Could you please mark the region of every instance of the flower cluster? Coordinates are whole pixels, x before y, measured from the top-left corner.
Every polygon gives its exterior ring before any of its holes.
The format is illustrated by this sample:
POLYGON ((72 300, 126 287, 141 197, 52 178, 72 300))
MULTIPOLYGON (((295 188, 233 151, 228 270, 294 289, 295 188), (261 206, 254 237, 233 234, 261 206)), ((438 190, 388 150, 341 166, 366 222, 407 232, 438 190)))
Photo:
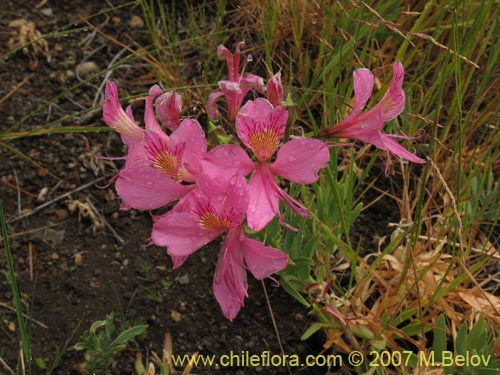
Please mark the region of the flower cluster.
MULTIPOLYGON (((286 180, 298 184, 310 184, 317 181, 319 171, 326 166, 330 158, 329 145, 317 139, 297 137, 284 142, 288 116, 287 109, 282 106, 283 90, 280 73, 275 74, 264 85, 264 79, 256 75, 239 73, 241 42, 233 55, 224 45, 218 48, 219 57, 226 60, 229 78, 219 82, 220 91, 211 94, 207 103, 207 113, 212 120, 218 118, 217 101, 221 96, 226 99, 228 119, 234 123, 240 143, 220 145, 209 150, 204 131, 196 119, 181 119, 182 98, 174 91, 164 93, 158 85, 152 86, 145 101, 144 128, 140 127, 135 120, 130 107, 123 109, 120 104, 116 85, 111 81, 107 83, 103 111, 104 122, 120 134, 123 142, 128 148, 125 165, 116 175, 116 188, 124 209, 154 210, 175 203, 172 208, 160 216, 155 216, 151 237, 153 244, 165 247, 173 262, 174 268, 180 267, 189 255, 220 236, 226 234, 220 253, 213 281, 214 294, 225 316, 231 320, 236 317, 247 295, 247 269, 257 279, 263 279, 285 268, 288 262, 287 254, 248 237, 246 227, 254 231, 261 231, 276 215, 286 227, 278 205, 281 201, 302 217, 309 217, 307 208, 280 186, 279 181, 286 180), (257 98, 244 102, 249 91, 254 91, 257 98)), ((372 90, 373 77, 368 70, 357 70, 355 74, 356 105, 351 115, 339 124, 326 129, 326 134, 333 137, 349 137, 372 143, 388 152, 415 162, 423 161, 405 150, 388 135, 381 133, 383 122, 398 115, 404 106, 404 93, 401 88, 403 74, 401 64, 395 64, 395 77, 387 94, 378 105, 368 112, 361 113, 372 90)))

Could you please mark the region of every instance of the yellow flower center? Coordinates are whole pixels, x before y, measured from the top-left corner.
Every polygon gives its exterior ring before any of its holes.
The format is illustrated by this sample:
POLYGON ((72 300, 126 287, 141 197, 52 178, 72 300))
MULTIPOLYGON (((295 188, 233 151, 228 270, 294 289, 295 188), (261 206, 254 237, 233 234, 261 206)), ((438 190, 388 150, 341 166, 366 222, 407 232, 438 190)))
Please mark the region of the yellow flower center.
POLYGON ((205 230, 210 231, 224 231, 230 228, 230 222, 228 218, 221 218, 216 214, 210 211, 208 211, 201 216, 199 223, 201 227, 205 230))
POLYGON ((156 158, 153 163, 153 166, 160 171, 176 179, 178 178, 178 166, 179 162, 178 158, 174 155, 167 151, 160 151, 156 156, 156 158))
POLYGON ((264 130, 251 134, 249 138, 249 142, 252 149, 254 153, 260 161, 264 161, 269 159, 279 147, 279 139, 278 134, 276 130, 272 128, 265 128, 264 130))

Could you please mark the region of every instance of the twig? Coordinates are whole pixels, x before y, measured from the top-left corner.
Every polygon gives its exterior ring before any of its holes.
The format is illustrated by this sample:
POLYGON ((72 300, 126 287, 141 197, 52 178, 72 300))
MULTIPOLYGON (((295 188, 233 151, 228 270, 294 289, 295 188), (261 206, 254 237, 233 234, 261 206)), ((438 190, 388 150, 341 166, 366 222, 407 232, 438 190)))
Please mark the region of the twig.
POLYGON ((488 301, 490 305, 496 313, 500 316, 500 312, 494 304, 490 300, 486 295, 481 287, 477 281, 471 273, 465 264, 465 246, 463 242, 463 223, 460 214, 458 210, 458 206, 455 198, 450 188, 444 179, 439 169, 431 158, 427 156, 427 159, 436 173, 450 199, 452 210, 456 218, 458 225, 457 232, 458 240, 457 245, 461 252, 461 258, 458 263, 463 270, 468 276, 472 282, 479 290, 483 297, 488 301))
POLYGON ((20 82, 10 91, 0 99, 0 105, 16 92, 16 91, 30 79, 32 75, 28 75, 20 82))
POLYGON ((378 12, 363 1, 361 3, 373 14, 379 19, 380 23, 381 23, 391 30, 398 34, 408 42, 413 47, 415 47, 414 43, 393 23, 384 19, 378 12))
POLYGON ((19 182, 16 170, 14 169, 13 171, 16 184, 18 209, 18 214, 21 215, 22 211, 21 197, 20 192, 19 182))
POLYGON ((86 199, 86 200, 88 204, 94 212, 105 225, 111 232, 117 241, 123 246, 126 242, 115 230, 102 214, 98 211, 89 198, 86 199))
POLYGON ((0 364, 12 375, 16 375, 14 371, 10 368, 4 360, 0 357, 0 364))
MULTIPOLYGON (((266 301, 269 311, 271 319, 273 326, 280 350, 282 355, 285 356, 284 348, 283 347, 279 333, 279 332, 272 308, 267 291, 265 285, 264 280, 261 280, 261 284, 263 288, 266 301)), ((286 362, 286 366, 289 374, 292 375, 291 369, 290 368, 288 362, 286 362)))
POLYGON ((23 193, 33 198, 37 198, 37 195, 34 194, 24 189, 9 182, 3 179, 0 179, 0 183, 1 183, 7 186, 23 193))
POLYGON ((100 93, 101 94, 106 83, 112 74, 114 69, 112 69, 112 67, 115 63, 126 50, 127 52, 127 48, 122 48, 113 58, 108 65, 106 72, 100 85, 99 85, 98 89, 94 98, 93 105, 92 105, 94 108, 99 100, 100 93))
POLYGON ((28 244, 28 250, 29 268, 29 273, 30 279, 32 282, 34 278, 33 273, 33 246, 31 241, 29 241, 28 244))
POLYGON ((78 192, 87 188, 101 181, 110 176, 103 176, 99 178, 92 181, 73 190, 65 193, 41 205, 36 207, 25 214, 7 220, 7 223, 15 222, 30 216, 48 206, 69 196, 74 193, 78 192))
MULTIPOLYGON (((58 226, 59 226, 65 223, 67 221, 61 221, 63 222, 54 223, 41 227, 28 230, 17 233, 10 234, 8 238, 13 238, 21 236, 25 237, 27 235, 41 231, 58 226)), ((3 241, 3 237, 1 236, 0 235, 0 240, 3 241)))
POLYGON ((438 47, 447 51, 452 55, 456 55, 467 63, 473 66, 477 69, 481 68, 478 64, 464 56, 456 52, 452 49, 440 43, 435 39, 432 36, 418 32, 409 32, 410 35, 413 35, 422 39, 427 40, 428 40, 433 44, 438 47))
MULTIPOLYGON (((48 326, 41 322, 35 319, 24 313, 22 313, 23 316, 31 321, 36 324, 43 328, 48 329, 48 326)), ((17 311, 13 307, 5 303, 1 302, 0 303, 0 307, 3 307, 15 313, 17 311)))

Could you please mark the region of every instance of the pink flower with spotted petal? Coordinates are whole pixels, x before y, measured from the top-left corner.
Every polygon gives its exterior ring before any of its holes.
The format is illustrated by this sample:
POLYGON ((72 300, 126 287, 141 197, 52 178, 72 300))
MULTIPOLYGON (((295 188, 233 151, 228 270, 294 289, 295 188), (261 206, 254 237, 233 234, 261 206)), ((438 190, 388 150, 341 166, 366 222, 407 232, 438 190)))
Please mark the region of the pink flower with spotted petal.
POLYGON ((246 268, 259 280, 283 269, 287 263, 287 255, 278 250, 246 237, 243 227, 243 223, 248 203, 248 191, 245 178, 239 174, 231 175, 227 173, 214 180, 204 175, 197 176, 197 188, 180 201, 179 205, 156 221, 153 227, 152 240, 156 245, 167 247, 168 254, 172 257, 175 268, 179 267, 189 255, 226 232, 227 236, 222 248, 215 274, 213 283, 214 293, 224 314, 228 319, 233 320, 237 315, 244 303, 244 299, 247 295, 247 283, 246 268))
POLYGON ((322 133, 331 137, 357 139, 366 143, 370 143, 387 152, 387 159, 385 173, 388 174, 391 155, 395 155, 407 160, 417 163, 424 163, 425 161, 407 150, 394 140, 395 138, 412 139, 416 138, 400 135, 394 135, 382 133, 384 123, 399 116, 404 108, 405 104, 405 94, 402 88, 404 73, 404 68, 400 62, 395 62, 393 68, 393 77, 389 88, 380 101, 372 108, 364 113, 362 112, 372 92, 374 81, 373 74, 367 69, 357 69, 354 73, 354 83, 355 105, 350 115, 345 119, 339 123, 322 130, 322 133))
POLYGON ((154 107, 155 100, 162 95, 162 89, 157 85, 152 86, 145 101, 145 111, 144 115, 145 129, 139 127, 134 121, 130 110, 124 111, 119 104, 117 91, 114 83, 108 82, 106 92, 106 99, 104 103, 104 118, 106 123, 122 134, 123 142, 129 146, 125 166, 117 173, 116 187, 117 193, 123 201, 122 208, 127 209, 132 208, 149 210, 162 207, 183 197, 194 188, 193 183, 196 177, 201 171, 201 159, 207 150, 205 135, 197 120, 185 119, 170 136, 164 133, 156 118, 154 107))
POLYGON ((317 181, 319 170, 326 166, 330 156, 328 148, 321 140, 301 138, 291 140, 280 147, 285 132, 288 113, 282 106, 274 107, 267 99, 259 98, 253 101, 248 101, 241 109, 236 120, 236 129, 241 142, 252 151, 257 161, 253 162, 246 152, 238 146, 232 145, 226 145, 220 146, 209 152, 203 159, 203 168, 206 173, 212 176, 217 176, 233 170, 243 175, 247 175, 253 172, 249 184, 249 203, 247 211, 247 222, 249 227, 256 231, 263 229, 279 212, 279 200, 283 201, 302 217, 309 217, 306 207, 286 193, 275 181, 275 176, 279 176, 296 183, 303 184, 309 184, 317 181), (272 163, 271 158, 277 152, 276 159, 272 163))
POLYGON ((227 101, 228 109, 228 120, 234 121, 242 104, 245 97, 252 88, 262 92, 264 89, 264 81, 261 77, 251 74, 247 74, 243 77, 243 71, 239 74, 240 58, 241 53, 240 49, 244 42, 239 42, 236 47, 235 54, 231 53, 225 46, 221 45, 218 48, 218 55, 220 59, 225 59, 228 70, 229 80, 221 80, 218 84, 221 91, 210 94, 207 104, 207 113, 210 119, 218 119, 218 112, 216 106, 216 100, 221 96, 225 96, 227 101))

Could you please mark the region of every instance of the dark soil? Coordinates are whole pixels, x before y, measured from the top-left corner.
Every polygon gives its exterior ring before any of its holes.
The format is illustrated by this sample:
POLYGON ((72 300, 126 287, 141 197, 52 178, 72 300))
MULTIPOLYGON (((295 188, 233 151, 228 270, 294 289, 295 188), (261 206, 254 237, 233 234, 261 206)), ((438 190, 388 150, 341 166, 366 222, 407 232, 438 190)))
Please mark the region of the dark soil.
MULTIPOLYGON (((112 186, 102 188, 115 171, 114 163, 97 161, 88 155, 82 134, 53 134, 49 136, 32 136, 2 142, 0 149, 1 197, 9 224, 10 242, 25 310, 33 320, 28 322, 31 330, 33 356, 51 365, 58 350, 68 343, 55 374, 78 374, 85 355, 71 348, 94 321, 103 319, 111 312, 115 313, 117 326, 148 323, 147 337, 137 340, 117 357, 110 372, 114 374, 132 374, 136 353, 141 351, 146 358, 151 351, 160 352, 165 331, 172 334, 175 353, 221 354, 244 351, 259 354, 267 350, 274 354, 281 353, 261 284, 249 277, 249 298, 235 321, 231 322, 224 318, 212 293, 212 279, 219 248, 217 242, 197 252, 179 270, 172 270, 171 261, 163 249, 145 246, 151 230, 151 217, 145 212, 121 211, 112 186), (96 221, 86 215, 91 204, 107 223, 104 228, 96 227, 96 221), (72 202, 81 207, 70 211, 72 202), (29 159, 15 152, 14 147, 29 159)), ((49 58, 42 52, 17 52, 0 62, 0 106, 1 132, 31 131, 67 116, 92 107, 98 91, 99 82, 84 83, 85 73, 76 67, 82 62, 94 62, 100 71, 108 66, 121 48, 90 29, 48 39, 49 58), (81 80, 79 88, 65 92, 81 80)), ((32 22, 43 35, 58 30, 69 24, 98 13, 110 5, 102 1, 5 1, 0 2, 0 54, 4 55, 13 47, 7 42, 15 36, 16 29, 8 25, 13 21, 21 18, 32 22)), ((311 322, 305 309, 281 289, 265 282, 285 353, 304 356, 321 352, 321 337, 304 342, 299 339, 311 322)), ((15 314, 5 306, 12 306, 12 292, 4 273, 0 278, 0 358, 15 370, 19 356, 19 333, 15 314)), ((125 40, 125 32, 139 42, 148 36, 145 27, 130 27, 131 16, 142 16, 140 7, 128 6, 91 19, 92 24, 119 40, 125 40)), ((103 132, 88 135, 93 151, 102 155, 119 156, 125 152, 117 135, 103 132)), ((147 83, 137 84, 137 78, 149 71, 139 66, 123 70, 114 78, 132 94, 148 91, 147 83)), ((193 373, 242 374, 287 374, 286 368, 241 368, 198 368, 193 373)), ((94 111, 60 123, 62 125, 103 125, 100 111, 94 111)), ((381 217, 365 218, 367 224, 391 221, 390 209, 379 203, 381 217)), ((324 374, 328 369, 303 369, 304 374, 324 374)), ((0 257, 0 269, 7 270, 3 247, 0 257)), ((46 373, 33 364, 33 373, 46 373)), ((0 373, 7 373, 4 367, 0 364, 0 373)))

